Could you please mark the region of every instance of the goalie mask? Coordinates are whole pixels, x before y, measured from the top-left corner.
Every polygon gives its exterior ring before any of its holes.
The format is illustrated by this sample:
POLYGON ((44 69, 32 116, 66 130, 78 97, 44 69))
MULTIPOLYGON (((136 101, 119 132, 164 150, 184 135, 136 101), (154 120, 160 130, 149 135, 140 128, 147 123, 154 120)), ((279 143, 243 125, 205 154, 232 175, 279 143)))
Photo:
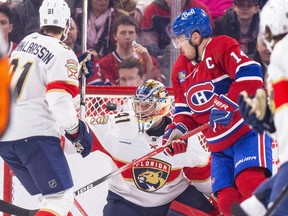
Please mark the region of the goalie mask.
POLYGON ((70 9, 66 2, 63 0, 44 0, 39 10, 40 24, 40 28, 46 26, 56 26, 64 29, 63 37, 62 41, 66 39, 70 26, 70 9))
POLYGON ((278 36, 283 35, 288 33, 288 0, 269 0, 264 6, 260 14, 260 26, 259 33, 263 35, 264 35, 264 41, 270 53, 275 45, 275 38, 278 36))
POLYGON ((133 99, 133 109, 138 120, 139 124, 139 132, 143 132, 148 130, 155 122, 159 120, 164 116, 168 114, 171 101, 168 97, 168 93, 164 85, 160 82, 150 79, 142 85, 137 88, 136 93, 133 99))

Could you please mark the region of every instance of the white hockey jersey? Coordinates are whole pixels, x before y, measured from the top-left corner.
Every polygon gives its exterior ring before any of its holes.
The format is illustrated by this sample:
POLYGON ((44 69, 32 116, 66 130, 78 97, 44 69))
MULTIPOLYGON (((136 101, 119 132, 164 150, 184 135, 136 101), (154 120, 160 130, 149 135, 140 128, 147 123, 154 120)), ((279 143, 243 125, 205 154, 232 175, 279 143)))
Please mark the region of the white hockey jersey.
POLYGON ((268 92, 271 99, 271 106, 274 113, 274 119, 276 130, 275 137, 278 142, 279 154, 280 165, 288 161, 288 147, 287 143, 288 139, 288 123, 287 125, 288 117, 288 99, 287 95, 288 87, 288 65, 287 58, 288 52, 287 48, 288 44, 288 34, 282 40, 278 42, 274 48, 270 58, 270 64, 268 67, 268 75, 267 82, 268 92))
MULTIPOLYGON (((189 138, 187 152, 172 157, 166 155, 162 152, 132 168, 125 171, 111 179, 109 185, 109 189, 113 192, 121 196, 127 200, 140 206, 151 207, 163 205, 171 201, 184 191, 190 183, 189 179, 193 181, 197 189, 209 195, 211 193, 210 170, 210 153, 206 151, 201 147, 197 135, 189 138), (184 176, 183 167, 187 171, 188 179, 184 176)), ((116 169, 162 146, 162 137, 148 136, 148 134, 138 132, 138 123, 133 112, 121 113, 112 116, 107 116, 89 117, 90 126, 98 139, 94 142, 93 151, 99 150, 107 154, 112 158, 113 164, 113 168, 116 169)), ((98 170, 95 166, 95 172, 98 170)))
MULTIPOLYGON (((33 33, 23 39, 11 54, 11 64, 13 75, 11 86, 13 94, 13 102, 11 108, 11 117, 9 126, 5 134, 0 141, 8 141, 21 139, 34 136, 51 136, 60 137, 60 132, 57 126, 55 117, 52 113, 51 109, 57 106, 49 107, 47 99, 48 94, 53 93, 53 99, 58 93, 59 98, 68 97, 67 103, 58 105, 63 107, 63 113, 69 109, 72 110, 70 123, 78 122, 76 112, 73 105, 72 99, 78 92, 78 60, 73 51, 59 40, 39 33, 33 33)), ((55 105, 57 101, 55 100, 55 105)))

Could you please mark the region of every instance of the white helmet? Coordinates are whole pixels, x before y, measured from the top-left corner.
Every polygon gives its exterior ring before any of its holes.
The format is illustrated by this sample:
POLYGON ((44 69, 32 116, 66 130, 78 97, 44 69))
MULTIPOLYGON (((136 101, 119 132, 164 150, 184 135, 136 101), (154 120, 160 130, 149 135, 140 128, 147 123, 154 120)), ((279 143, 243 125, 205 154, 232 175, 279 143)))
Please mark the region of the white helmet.
POLYGON ((260 29, 259 33, 266 36, 264 41, 268 46, 271 50, 274 44, 274 40, 273 37, 287 33, 288 33, 288 0, 269 0, 264 6, 260 14, 260 29), (271 34, 269 39, 267 41, 267 33, 271 34))
POLYGON ((67 24, 67 20, 69 20, 70 16, 70 9, 66 2, 63 0, 44 0, 39 10, 40 16, 40 27, 47 26, 57 26, 62 28, 65 29, 67 24))

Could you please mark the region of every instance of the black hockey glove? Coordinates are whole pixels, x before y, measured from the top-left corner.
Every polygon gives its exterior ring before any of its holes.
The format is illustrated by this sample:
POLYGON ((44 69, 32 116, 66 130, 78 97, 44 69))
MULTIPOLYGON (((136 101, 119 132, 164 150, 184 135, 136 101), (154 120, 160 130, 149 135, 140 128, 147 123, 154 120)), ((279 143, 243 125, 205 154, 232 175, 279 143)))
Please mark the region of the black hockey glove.
POLYGON ((78 55, 78 59, 80 66, 80 68, 82 68, 81 72, 80 71, 79 75, 80 77, 83 72, 87 79, 88 78, 92 77, 94 74, 94 55, 87 52, 84 52, 84 53, 79 56, 78 55))
POLYGON ((262 133, 265 131, 272 133, 276 131, 271 111, 267 103, 267 98, 265 90, 261 89, 258 89, 254 98, 249 97, 246 91, 241 92, 239 98, 239 106, 240 112, 245 121, 253 127, 257 132, 262 133))
POLYGON ((77 152, 81 154, 83 158, 87 156, 91 151, 92 146, 93 142, 93 137, 91 133, 92 133, 88 125, 82 121, 80 119, 79 122, 79 129, 77 134, 72 135, 66 132, 65 134, 66 138, 72 142, 74 144, 77 151, 77 152))

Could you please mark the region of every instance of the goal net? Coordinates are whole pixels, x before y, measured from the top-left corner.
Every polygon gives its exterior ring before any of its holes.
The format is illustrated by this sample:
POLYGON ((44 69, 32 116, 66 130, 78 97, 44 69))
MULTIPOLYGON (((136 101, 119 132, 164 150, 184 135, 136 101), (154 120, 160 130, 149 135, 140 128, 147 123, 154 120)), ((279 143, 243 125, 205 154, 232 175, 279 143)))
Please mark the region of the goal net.
MULTIPOLYGON (((135 93, 136 87, 104 87, 106 86, 93 87, 87 86, 86 91, 86 98, 85 102, 86 106, 86 117, 92 117, 96 121, 101 121, 102 116, 108 114, 115 114, 119 112, 131 109, 132 95, 135 93)), ((109 157, 100 152, 96 151, 84 159, 78 154, 66 154, 71 170, 74 182, 74 191, 98 179, 111 172, 111 161, 109 157)), ((1 169, 2 180, 3 178, 1 189, 4 191, 1 193, 3 199, 12 203, 18 206, 30 209, 35 209, 39 208, 40 202, 39 197, 29 195, 18 180, 9 169, 5 165, 5 169, 1 169)), ((102 214, 103 207, 106 203, 107 190, 108 186, 108 181, 107 181, 77 196, 76 197, 77 201, 86 212, 89 215, 101 216, 102 214)), ((72 212, 74 216, 80 216, 81 214, 74 204, 72 212)), ((173 104, 172 102, 170 109, 169 115, 172 115, 173 111, 173 104)), ((173 98, 172 90, 168 88, 170 97, 173 98)), ((77 110, 80 111, 79 102, 76 102, 76 106, 78 104, 77 110)), ((3 160, 1 164, 3 168, 3 160)))

